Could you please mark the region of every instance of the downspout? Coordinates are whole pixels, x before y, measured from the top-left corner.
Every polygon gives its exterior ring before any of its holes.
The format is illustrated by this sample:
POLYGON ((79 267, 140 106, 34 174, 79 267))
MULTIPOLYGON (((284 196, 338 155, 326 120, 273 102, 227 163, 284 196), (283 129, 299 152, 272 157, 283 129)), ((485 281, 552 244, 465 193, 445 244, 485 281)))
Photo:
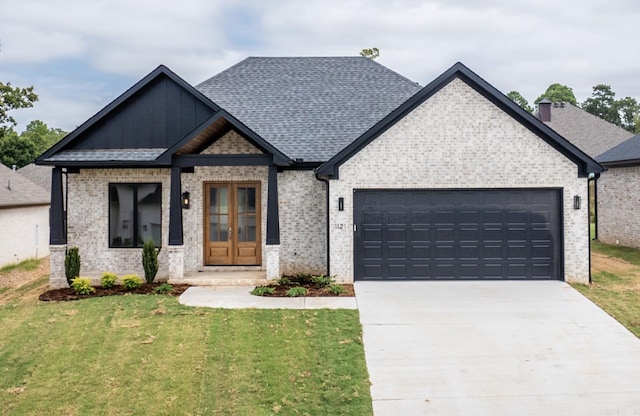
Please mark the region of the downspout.
POLYGON ((329 217, 330 219, 329 212, 329 180, 322 178, 316 173, 315 178, 319 181, 326 183, 326 245, 327 253, 326 264, 327 276, 330 276, 330 230, 329 217))
POLYGON ((65 242, 66 240, 68 246, 68 240, 67 240, 68 234, 68 172, 66 168, 62 173, 64 174, 65 178, 64 188, 63 190, 64 206, 65 204, 64 211, 64 232, 65 242))
MULTIPOLYGON (((594 235, 593 240, 597 240, 598 232, 598 225, 597 204, 598 200, 597 195, 597 181, 600 177, 600 173, 595 173, 592 178, 589 178, 588 182, 593 181, 594 185, 593 189, 594 197, 594 235)), ((589 243, 589 284, 593 283, 592 282, 591 263, 591 236, 590 221, 588 221, 589 243)), ((590 187, 588 184, 588 198, 589 200, 590 187)), ((586 205, 589 206, 589 204, 586 205)))

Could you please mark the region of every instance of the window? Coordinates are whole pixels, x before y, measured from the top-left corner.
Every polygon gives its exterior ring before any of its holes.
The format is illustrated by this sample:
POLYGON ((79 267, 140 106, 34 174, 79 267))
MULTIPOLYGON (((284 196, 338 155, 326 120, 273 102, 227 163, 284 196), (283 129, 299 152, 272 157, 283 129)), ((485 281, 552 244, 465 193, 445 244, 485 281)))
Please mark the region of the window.
POLYGON ((162 195, 160 183, 110 183, 109 188, 109 247, 142 247, 144 242, 151 239, 159 246, 161 242, 161 205, 162 195))

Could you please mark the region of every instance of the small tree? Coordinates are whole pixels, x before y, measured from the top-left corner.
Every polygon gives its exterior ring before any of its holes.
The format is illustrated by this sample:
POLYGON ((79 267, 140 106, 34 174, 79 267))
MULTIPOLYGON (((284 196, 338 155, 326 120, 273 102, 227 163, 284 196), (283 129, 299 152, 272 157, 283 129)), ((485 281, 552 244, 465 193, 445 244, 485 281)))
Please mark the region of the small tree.
POLYGON ((158 271, 158 255, 161 249, 160 247, 156 248, 155 242, 152 240, 148 240, 143 244, 142 261, 143 265, 145 274, 145 279, 148 284, 152 283, 158 271))
POLYGON ((80 273, 81 261, 78 247, 72 247, 67 250, 65 257, 65 274, 67 282, 71 287, 72 280, 78 277, 80 273))

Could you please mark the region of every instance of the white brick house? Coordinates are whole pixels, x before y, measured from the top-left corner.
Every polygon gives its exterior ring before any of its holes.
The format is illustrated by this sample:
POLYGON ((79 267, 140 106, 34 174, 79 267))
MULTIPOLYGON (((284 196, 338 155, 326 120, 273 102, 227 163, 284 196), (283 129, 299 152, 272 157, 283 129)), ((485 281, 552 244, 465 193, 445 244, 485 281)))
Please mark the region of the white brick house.
POLYGON ((597 234, 598 239, 609 244, 618 244, 631 247, 640 247, 640 210, 638 210, 638 204, 640 200, 640 190, 638 186, 640 182, 640 135, 636 135, 612 148, 595 158, 606 167, 607 171, 602 173, 598 181, 597 213, 598 211, 597 234))
POLYGON ((587 282, 589 278, 588 212, 586 208, 588 173, 599 173, 604 168, 464 66, 458 63, 424 88, 366 58, 249 58, 193 88, 162 65, 40 157, 36 163, 54 166, 52 181, 52 287, 65 284, 63 263, 65 247, 79 246, 84 272, 140 271, 140 245, 151 237, 162 247, 160 275, 178 283, 199 272, 261 271, 268 278, 301 272, 332 274, 342 283, 356 280, 457 279, 555 279, 587 282), (66 195, 62 191, 62 174, 69 180, 66 195))

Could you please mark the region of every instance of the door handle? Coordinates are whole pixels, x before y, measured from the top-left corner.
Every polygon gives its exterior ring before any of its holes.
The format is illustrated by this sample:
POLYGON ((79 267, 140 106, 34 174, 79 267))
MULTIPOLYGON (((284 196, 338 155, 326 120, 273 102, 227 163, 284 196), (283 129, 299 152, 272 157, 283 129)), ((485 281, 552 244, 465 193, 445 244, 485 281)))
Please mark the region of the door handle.
POLYGON ((231 241, 232 239, 232 227, 228 227, 228 240, 231 241))

